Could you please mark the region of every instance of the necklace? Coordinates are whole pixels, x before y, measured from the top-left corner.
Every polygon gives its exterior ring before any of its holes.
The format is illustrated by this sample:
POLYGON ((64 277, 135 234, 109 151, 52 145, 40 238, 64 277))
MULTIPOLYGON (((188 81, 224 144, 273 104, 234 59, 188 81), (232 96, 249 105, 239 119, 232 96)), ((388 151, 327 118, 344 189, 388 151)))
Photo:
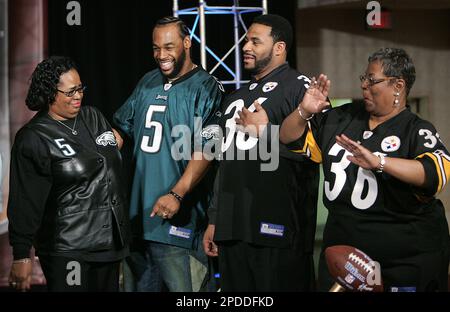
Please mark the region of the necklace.
POLYGON ((75 117, 75 119, 74 123, 73 128, 70 127, 64 123, 59 120, 55 119, 54 117, 49 114, 50 117, 61 125, 69 129, 73 135, 77 135, 78 133, 75 129, 77 121, 77 118, 78 116, 75 117))
MULTIPOLYGON (((174 78, 171 79, 167 78, 168 82, 168 84, 171 84, 176 80, 178 79, 182 76, 174 78)), ((198 65, 194 64, 193 65, 190 71, 194 70, 197 66, 198 65)))

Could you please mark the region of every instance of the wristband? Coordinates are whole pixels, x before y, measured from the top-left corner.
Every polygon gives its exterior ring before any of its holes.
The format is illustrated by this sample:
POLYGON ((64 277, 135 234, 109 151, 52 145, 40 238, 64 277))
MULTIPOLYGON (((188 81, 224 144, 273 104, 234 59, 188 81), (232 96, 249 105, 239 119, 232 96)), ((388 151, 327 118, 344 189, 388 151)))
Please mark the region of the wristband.
POLYGON ((173 196, 181 203, 183 201, 183 197, 171 190, 170 189, 169 194, 173 196))

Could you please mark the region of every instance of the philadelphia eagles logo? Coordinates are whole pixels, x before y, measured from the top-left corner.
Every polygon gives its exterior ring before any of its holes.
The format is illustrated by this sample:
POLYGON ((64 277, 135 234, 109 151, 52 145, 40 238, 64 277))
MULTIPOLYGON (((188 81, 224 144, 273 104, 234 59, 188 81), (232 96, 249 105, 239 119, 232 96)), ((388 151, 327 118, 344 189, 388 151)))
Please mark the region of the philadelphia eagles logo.
POLYGON ((201 134, 202 137, 208 140, 212 139, 217 140, 220 138, 220 128, 218 125, 212 124, 214 125, 210 125, 202 129, 201 134))
POLYGON ((96 144, 98 145, 107 146, 108 144, 113 146, 117 146, 117 143, 114 135, 112 131, 107 131, 103 133, 96 138, 96 144))

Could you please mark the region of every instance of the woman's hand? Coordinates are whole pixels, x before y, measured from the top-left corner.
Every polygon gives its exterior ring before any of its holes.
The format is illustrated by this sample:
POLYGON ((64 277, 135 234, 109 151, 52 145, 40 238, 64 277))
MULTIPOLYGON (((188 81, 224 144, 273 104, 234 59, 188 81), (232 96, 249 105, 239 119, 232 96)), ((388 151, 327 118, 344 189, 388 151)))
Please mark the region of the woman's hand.
POLYGON ((327 107, 331 105, 327 100, 328 93, 332 82, 323 74, 321 74, 318 80, 312 78, 309 88, 307 89, 301 102, 296 109, 288 116, 284 120, 280 129, 280 141, 284 144, 288 144, 300 138, 303 134, 307 126, 307 122, 312 118, 315 113, 322 112, 327 107))
POLYGON ((32 261, 28 258, 24 258, 26 259, 15 260, 12 265, 9 280, 10 285, 14 288, 18 290, 25 291, 30 289, 31 281, 32 265, 32 261))
POLYGON ((331 84, 331 82, 326 75, 322 74, 321 73, 317 81, 314 77, 313 77, 309 87, 305 94, 301 103, 300 103, 298 108, 302 114, 302 118, 308 118, 313 114, 321 112, 326 107, 330 105, 327 99, 331 84))
POLYGON ((374 155, 371 151, 364 147, 359 143, 352 140, 343 134, 336 136, 336 141, 339 145, 352 154, 346 157, 353 163, 363 168, 363 169, 372 170, 378 169, 380 164, 380 160, 378 156, 374 155))

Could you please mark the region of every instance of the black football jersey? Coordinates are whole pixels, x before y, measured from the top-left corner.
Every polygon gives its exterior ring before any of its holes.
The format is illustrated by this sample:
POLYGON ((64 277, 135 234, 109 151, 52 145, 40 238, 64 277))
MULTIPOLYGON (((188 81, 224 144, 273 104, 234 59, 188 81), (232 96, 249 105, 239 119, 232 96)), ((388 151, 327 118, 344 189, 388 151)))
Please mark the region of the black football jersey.
POLYGON ((375 260, 387 267, 399 259, 404 259, 425 252, 437 251, 448 242, 448 230, 442 203, 434 197, 446 184, 450 174, 450 157, 437 132, 432 124, 418 117, 407 109, 370 131, 368 124, 369 116, 362 104, 348 104, 315 116, 311 121, 309 130, 300 141, 304 143, 297 152, 308 154, 314 161, 322 162, 324 171, 323 202, 329 211, 329 215, 324 233, 324 247, 341 244, 354 246, 362 250, 375 260), (338 134, 344 134, 373 152, 383 154, 388 157, 394 157, 419 160, 423 165, 426 175, 426 185, 422 188, 416 188, 393 177, 386 173, 379 173, 364 169, 350 162, 347 158, 350 153, 338 145, 335 138, 338 134))
POLYGON ((294 162, 279 156, 287 149, 279 144, 278 135, 259 138, 251 137, 237 129, 235 119, 242 108, 246 106, 251 112, 255 110, 253 103, 257 99, 267 113, 270 121, 269 128, 273 129, 269 133, 276 134, 284 118, 292 112, 301 101, 308 85, 310 79, 292 69, 285 63, 258 81, 254 80, 228 96, 223 103, 221 124, 224 135, 222 142, 222 160, 220 164, 220 173, 215 236, 215 241, 238 240, 266 246, 283 247, 312 248, 315 226, 318 174, 318 166, 305 158, 306 162, 294 162), (270 167, 271 162, 277 166, 270 167))

